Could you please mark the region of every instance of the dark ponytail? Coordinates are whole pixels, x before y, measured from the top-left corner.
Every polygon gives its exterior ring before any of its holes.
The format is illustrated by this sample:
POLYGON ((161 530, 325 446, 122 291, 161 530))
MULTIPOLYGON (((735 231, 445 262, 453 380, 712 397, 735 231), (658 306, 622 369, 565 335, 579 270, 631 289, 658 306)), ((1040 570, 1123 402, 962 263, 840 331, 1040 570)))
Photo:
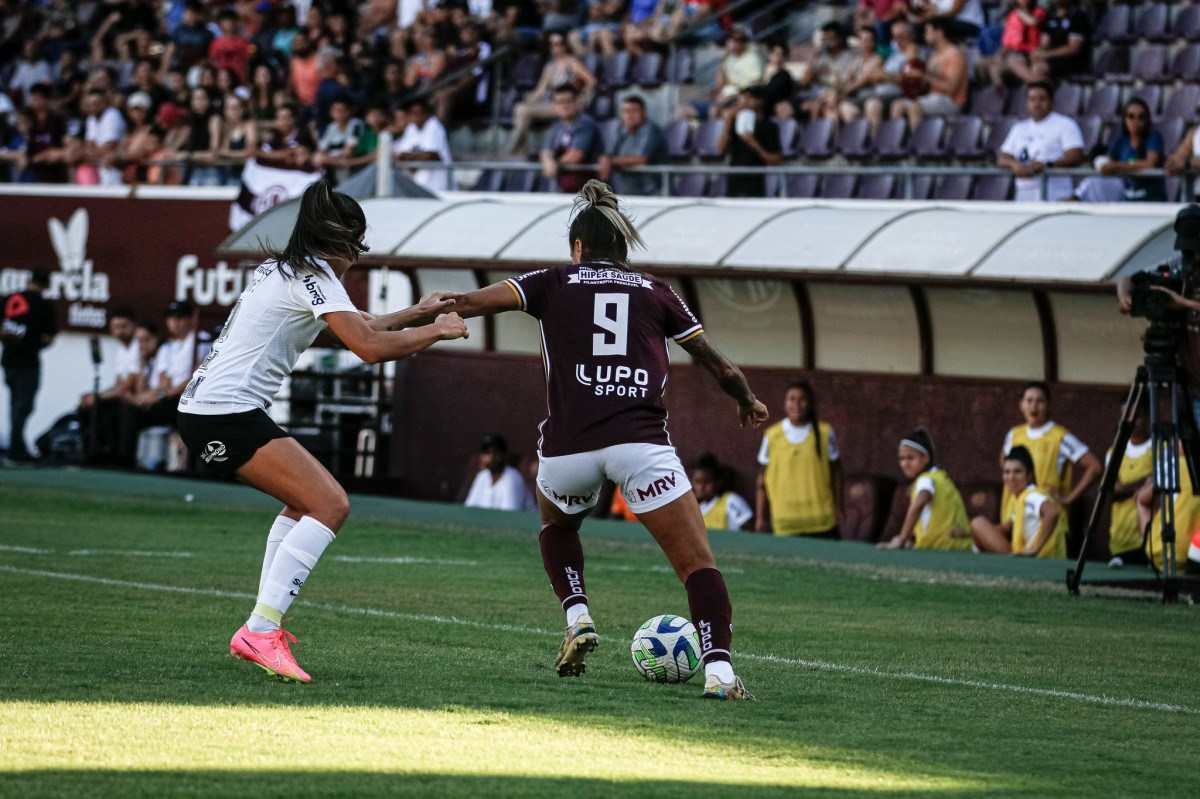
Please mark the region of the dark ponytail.
POLYGON ((302 272, 316 272, 319 268, 315 260, 344 259, 354 263, 368 248, 361 242, 366 230, 365 214, 357 201, 345 194, 334 191, 326 180, 322 179, 309 186, 303 194, 295 226, 286 246, 281 250, 265 246, 269 257, 279 263, 284 274, 292 278, 302 272), (290 268, 292 274, 288 275, 284 267, 290 268))
POLYGON ((1037 478, 1033 459, 1028 449, 1022 445, 1017 445, 1011 449, 1006 454, 1004 459, 1018 462, 1025 468, 1028 474, 1030 483, 1036 484, 1037 478))
POLYGON ((644 243, 631 220, 619 208, 617 196, 604 182, 590 178, 580 191, 574 202, 574 215, 569 230, 569 238, 572 245, 577 240, 581 242, 584 260, 608 260, 622 266, 627 265, 629 250, 638 247, 645 248, 644 243))
POLYGON ((821 455, 821 441, 818 415, 814 392, 810 383, 803 379, 798 379, 788 385, 785 392, 794 389, 801 391, 806 399, 808 417, 805 421, 812 425, 817 456, 821 455))

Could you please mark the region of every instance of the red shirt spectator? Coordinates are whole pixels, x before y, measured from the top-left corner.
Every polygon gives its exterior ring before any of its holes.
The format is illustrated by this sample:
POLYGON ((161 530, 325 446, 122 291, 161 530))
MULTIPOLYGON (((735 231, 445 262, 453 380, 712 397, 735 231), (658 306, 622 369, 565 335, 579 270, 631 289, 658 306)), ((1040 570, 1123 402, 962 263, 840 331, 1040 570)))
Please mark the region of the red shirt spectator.
POLYGON ((247 77, 248 63, 253 51, 251 43, 237 33, 238 18, 234 12, 223 12, 218 21, 223 34, 211 42, 208 52, 208 61, 217 70, 228 69, 234 72, 240 82, 245 82, 247 77))
POLYGON ((1030 0, 1018 0, 1017 6, 1006 16, 1001 43, 1005 50, 1026 53, 1032 52, 1040 47, 1041 29, 1046 17, 1045 11, 1030 0))

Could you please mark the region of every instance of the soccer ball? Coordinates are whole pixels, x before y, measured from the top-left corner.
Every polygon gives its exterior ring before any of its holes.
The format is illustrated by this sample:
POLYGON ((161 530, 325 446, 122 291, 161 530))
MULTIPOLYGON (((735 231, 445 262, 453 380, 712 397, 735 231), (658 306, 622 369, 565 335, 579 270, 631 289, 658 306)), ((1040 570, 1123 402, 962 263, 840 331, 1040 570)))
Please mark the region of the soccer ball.
POLYGON ((635 669, 648 681, 671 683, 687 682, 701 667, 699 638, 696 629, 687 618, 666 614, 651 618, 637 629, 631 643, 631 652, 635 669))

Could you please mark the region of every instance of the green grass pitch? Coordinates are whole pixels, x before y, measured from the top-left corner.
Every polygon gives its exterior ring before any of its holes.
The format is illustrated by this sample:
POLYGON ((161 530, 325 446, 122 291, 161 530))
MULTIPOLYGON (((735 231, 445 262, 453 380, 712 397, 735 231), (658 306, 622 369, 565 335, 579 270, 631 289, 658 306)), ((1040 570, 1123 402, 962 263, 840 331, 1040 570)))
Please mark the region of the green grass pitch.
POLYGON ((563 622, 538 558, 533 518, 357 497, 350 520, 310 580, 287 622, 300 639, 298 658, 316 679, 311 686, 285 685, 226 655, 228 639, 251 607, 272 503, 241 487, 91 472, 8 471, 0 480, 0 796, 519 796, 830 797, 1111 796, 1197 797, 1200 724, 1200 628, 1196 608, 1101 597, 1072 598, 1056 583, 1064 565, 874 552, 864 547, 713 534, 735 606, 735 664, 759 702, 721 703, 700 701, 700 680, 672 686, 644 683, 631 665, 627 639, 643 620, 659 613, 687 614, 685 594, 641 528, 594 522, 585 529, 588 588, 602 640, 581 680, 560 680, 551 668, 563 622))

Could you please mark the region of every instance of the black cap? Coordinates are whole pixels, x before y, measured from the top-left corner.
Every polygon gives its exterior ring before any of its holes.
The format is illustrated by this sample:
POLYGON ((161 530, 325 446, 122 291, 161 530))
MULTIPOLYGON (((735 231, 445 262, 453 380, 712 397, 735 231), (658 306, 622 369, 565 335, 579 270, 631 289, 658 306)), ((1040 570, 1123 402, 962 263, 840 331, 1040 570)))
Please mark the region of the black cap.
POLYGON ((508 448, 507 443, 504 437, 499 434, 485 434, 481 441, 480 452, 493 451, 503 453, 508 453, 508 448))
POLYGON ((192 304, 185 300, 176 300, 169 304, 165 312, 165 316, 170 317, 182 317, 191 316, 194 312, 194 308, 192 304))

